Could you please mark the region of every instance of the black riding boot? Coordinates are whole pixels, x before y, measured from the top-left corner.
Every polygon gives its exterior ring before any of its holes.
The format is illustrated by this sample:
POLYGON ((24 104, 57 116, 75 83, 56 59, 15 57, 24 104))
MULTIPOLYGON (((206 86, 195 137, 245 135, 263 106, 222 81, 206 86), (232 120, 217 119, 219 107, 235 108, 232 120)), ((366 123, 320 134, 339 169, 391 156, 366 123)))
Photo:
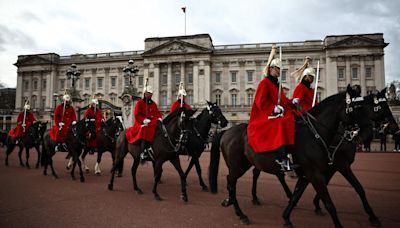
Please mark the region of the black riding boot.
POLYGON ((281 167, 281 171, 285 172, 292 171, 292 166, 291 162, 286 153, 285 146, 282 146, 276 150, 276 160, 275 160, 281 167))
POLYGON ((149 161, 154 160, 154 154, 152 149, 151 146, 150 142, 143 140, 141 142, 141 149, 142 153, 140 155, 141 160, 145 161, 145 160, 149 161))

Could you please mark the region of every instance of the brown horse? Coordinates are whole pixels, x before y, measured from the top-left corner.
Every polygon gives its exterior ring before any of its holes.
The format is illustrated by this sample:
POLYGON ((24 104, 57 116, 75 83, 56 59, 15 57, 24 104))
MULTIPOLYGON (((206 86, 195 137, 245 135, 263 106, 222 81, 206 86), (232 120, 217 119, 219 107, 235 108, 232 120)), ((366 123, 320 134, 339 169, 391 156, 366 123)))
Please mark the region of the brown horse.
MULTIPOLYGON (((336 227, 342 227, 337 216, 336 210, 327 190, 325 179, 323 174, 329 167, 329 163, 333 161, 334 157, 334 153, 326 149, 326 145, 330 145, 332 140, 337 132, 340 125, 344 126, 347 133, 355 124, 362 125, 368 124, 369 120, 365 114, 363 102, 356 99, 357 93, 349 85, 347 91, 331 96, 324 100, 311 110, 310 114, 314 116, 315 120, 313 128, 316 131, 311 131, 308 125, 296 123, 295 144, 295 151, 299 153, 293 154, 295 161, 301 166, 297 171, 300 177, 296 188, 305 181, 310 181, 317 192, 321 197, 327 209, 331 215, 336 227)), ((242 224, 249 224, 249 219, 240 209, 236 196, 236 185, 237 181, 251 166, 255 166, 259 170, 276 175, 280 175, 280 166, 275 161, 276 157, 273 151, 268 153, 255 153, 247 143, 247 125, 243 124, 232 127, 218 137, 216 139, 211 150, 210 171, 210 187, 215 189, 217 175, 218 171, 219 149, 220 147, 229 170, 227 178, 227 188, 229 192, 229 197, 224 201, 224 205, 228 206, 233 204, 242 224)), ((288 216, 291 214, 284 214, 285 225, 292 226, 288 216)), ((299 192, 295 190, 294 194, 299 195, 299 192)))
MULTIPOLYGON (((179 108, 167 116, 163 121, 159 123, 154 140, 152 144, 155 159, 152 163, 154 168, 154 178, 153 193, 156 200, 162 200, 157 191, 157 185, 161 177, 163 163, 169 160, 178 172, 181 180, 181 198, 186 202, 188 199, 186 189, 186 179, 180 164, 179 155, 179 151, 176 151, 179 137, 183 126, 189 126, 190 117, 194 114, 194 110, 188 110, 184 108, 179 108), (180 115, 183 111, 184 115, 180 115)), ((110 181, 108 185, 108 190, 113 190, 114 179, 116 170, 119 168, 128 152, 131 154, 134 160, 131 170, 134 190, 139 194, 143 194, 142 190, 139 187, 136 180, 136 175, 137 169, 140 163, 140 154, 141 152, 140 141, 132 144, 129 144, 127 140, 125 131, 123 131, 118 138, 116 144, 115 161, 112 169, 112 173, 110 181)))

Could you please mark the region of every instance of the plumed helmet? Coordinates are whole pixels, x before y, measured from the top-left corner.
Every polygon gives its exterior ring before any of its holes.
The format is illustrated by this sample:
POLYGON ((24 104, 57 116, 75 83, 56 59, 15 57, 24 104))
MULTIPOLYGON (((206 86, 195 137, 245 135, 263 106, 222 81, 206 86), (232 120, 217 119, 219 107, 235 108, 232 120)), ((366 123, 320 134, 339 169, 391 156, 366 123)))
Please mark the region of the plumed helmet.
POLYGON ((97 105, 99 104, 98 99, 94 98, 95 99, 92 99, 91 103, 97 105))
POLYGON ((305 69, 302 74, 303 77, 307 75, 309 75, 315 77, 315 69, 311 67, 309 67, 305 69))
POLYGON ((279 58, 275 58, 271 61, 270 66, 271 67, 275 67, 282 68, 282 63, 280 59, 279 58))
POLYGON ((153 93, 153 89, 152 86, 148 85, 145 87, 145 88, 144 92, 153 93))
POLYGON ((186 93, 185 88, 184 90, 183 88, 178 91, 178 96, 187 96, 187 91, 186 93))
POLYGON ((63 100, 66 101, 70 101, 71 99, 70 95, 66 94, 64 95, 63 96, 63 100))

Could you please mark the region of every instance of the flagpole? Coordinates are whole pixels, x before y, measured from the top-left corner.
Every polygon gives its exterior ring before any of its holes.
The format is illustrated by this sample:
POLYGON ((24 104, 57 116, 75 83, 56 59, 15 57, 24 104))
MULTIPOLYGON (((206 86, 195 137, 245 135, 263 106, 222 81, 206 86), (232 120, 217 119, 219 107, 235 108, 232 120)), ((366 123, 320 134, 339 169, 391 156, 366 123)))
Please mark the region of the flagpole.
POLYGON ((184 35, 186 35, 186 6, 185 6, 181 8, 184 13, 184 35))

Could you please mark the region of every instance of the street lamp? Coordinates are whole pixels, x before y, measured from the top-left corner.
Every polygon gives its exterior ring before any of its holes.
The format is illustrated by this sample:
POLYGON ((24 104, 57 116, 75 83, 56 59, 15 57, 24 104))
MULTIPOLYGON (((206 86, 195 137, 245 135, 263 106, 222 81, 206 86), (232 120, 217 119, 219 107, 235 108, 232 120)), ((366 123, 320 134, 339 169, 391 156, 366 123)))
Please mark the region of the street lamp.
POLYGON ((71 66, 67 71, 66 73, 68 81, 70 78, 72 81, 72 87, 75 91, 75 81, 78 80, 81 74, 79 70, 77 68, 76 64, 71 64, 71 66))
POLYGON ((135 76, 136 76, 139 69, 135 64, 134 66, 134 62, 132 59, 128 61, 128 66, 127 66, 123 68, 124 76, 126 78, 130 77, 129 78, 129 86, 132 86, 132 81, 135 76))

